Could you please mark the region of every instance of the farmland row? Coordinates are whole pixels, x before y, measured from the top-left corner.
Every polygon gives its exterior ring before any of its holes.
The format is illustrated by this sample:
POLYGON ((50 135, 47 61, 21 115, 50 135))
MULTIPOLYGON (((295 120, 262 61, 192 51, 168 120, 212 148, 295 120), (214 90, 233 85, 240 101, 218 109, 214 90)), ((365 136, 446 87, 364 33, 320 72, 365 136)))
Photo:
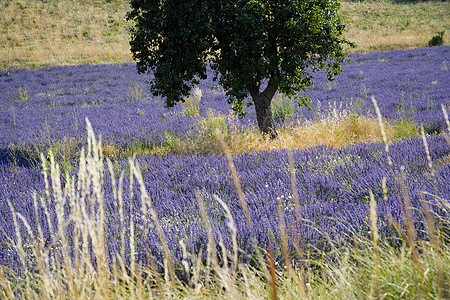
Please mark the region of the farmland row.
MULTIPOLYGON (((88 117, 96 131, 101 134, 105 144, 124 149, 139 148, 151 149, 158 145, 170 143, 174 138, 195 137, 201 130, 210 132, 220 127, 225 134, 235 130, 253 130, 256 118, 253 107, 246 108, 247 116, 241 120, 230 117, 230 105, 224 105, 226 98, 224 91, 212 79, 212 74, 198 86, 201 91, 199 99, 192 96, 183 104, 171 109, 165 108, 162 99, 151 96, 146 80, 151 77, 137 75, 133 63, 122 64, 43 67, 35 70, 27 69, 0 70, 0 109, 0 128, 1 132, 0 145, 3 153, 9 149, 37 148, 41 151, 64 141, 75 149, 85 140, 84 118, 88 117)), ((450 47, 443 47, 423 48, 364 54, 351 54, 342 74, 333 82, 328 82, 323 74, 319 73, 312 88, 298 97, 311 100, 310 108, 298 106, 295 99, 287 99, 279 95, 274 100, 274 115, 280 126, 301 125, 308 121, 344 115, 357 122, 362 117, 375 117, 370 97, 374 96, 378 101, 382 115, 393 123, 405 128, 403 136, 415 134, 413 130, 408 131, 408 126, 413 127, 422 124, 427 134, 439 133, 446 126, 441 110, 441 105, 449 106, 450 85, 449 81, 450 47)))

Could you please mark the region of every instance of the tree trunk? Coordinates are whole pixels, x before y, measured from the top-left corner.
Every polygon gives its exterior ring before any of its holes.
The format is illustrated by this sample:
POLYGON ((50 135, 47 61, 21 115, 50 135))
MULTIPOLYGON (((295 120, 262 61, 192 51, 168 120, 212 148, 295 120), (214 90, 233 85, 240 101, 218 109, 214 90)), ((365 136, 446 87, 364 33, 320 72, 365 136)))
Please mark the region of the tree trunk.
POLYGON ((256 84, 252 86, 248 87, 251 96, 254 104, 257 118, 258 126, 261 133, 269 135, 271 139, 277 138, 277 134, 272 112, 271 109, 271 103, 272 99, 276 92, 278 88, 279 78, 278 74, 271 76, 271 77, 267 86, 265 90, 262 92, 256 84))
POLYGON ((271 139, 275 139, 277 136, 276 128, 271 109, 271 102, 272 98, 267 97, 264 93, 259 93, 257 97, 252 99, 254 103, 257 119, 259 130, 264 134, 268 134, 271 139))

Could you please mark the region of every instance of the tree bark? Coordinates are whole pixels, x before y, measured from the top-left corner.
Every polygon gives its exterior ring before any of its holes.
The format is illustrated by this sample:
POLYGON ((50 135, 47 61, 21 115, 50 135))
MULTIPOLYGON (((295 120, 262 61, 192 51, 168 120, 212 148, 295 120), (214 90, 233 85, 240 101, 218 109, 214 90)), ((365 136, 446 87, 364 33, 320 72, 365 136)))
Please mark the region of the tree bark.
POLYGON ((258 126, 261 133, 269 135, 272 140, 278 137, 277 133, 276 128, 271 109, 271 103, 272 99, 278 88, 279 77, 275 75, 271 77, 267 86, 264 91, 260 91, 259 87, 256 84, 248 88, 254 104, 257 118, 258 126))
POLYGON ((253 98, 253 102, 254 102, 257 119, 259 130, 264 134, 268 134, 271 139, 275 139, 277 136, 276 128, 271 109, 271 98, 265 97, 262 92, 255 98, 253 98))

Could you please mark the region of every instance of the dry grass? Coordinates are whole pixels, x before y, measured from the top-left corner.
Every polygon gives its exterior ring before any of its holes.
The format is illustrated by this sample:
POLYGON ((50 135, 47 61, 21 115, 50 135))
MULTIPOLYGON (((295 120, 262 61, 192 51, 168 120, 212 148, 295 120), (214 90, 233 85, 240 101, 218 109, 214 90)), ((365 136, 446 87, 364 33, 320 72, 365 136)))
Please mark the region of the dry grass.
POLYGON ((71 1, 67 0, 57 1, 40 1, 21 0, 17 1, 0 1, 0 30, 1 34, 0 45, 0 68, 9 68, 46 65, 109 62, 127 61, 131 60, 128 42, 128 33, 127 24, 124 19, 129 5, 124 1, 71 1))
MULTIPOLYGON (((223 136, 230 150, 233 154, 256 151, 273 150, 280 150, 288 148, 301 150, 320 145, 338 148, 361 142, 383 142, 377 119, 361 116, 345 114, 334 115, 316 120, 287 125, 278 129, 278 138, 274 140, 262 135, 257 129, 252 130, 246 129, 240 130, 233 130, 233 125, 228 117, 228 127, 232 128, 229 132, 220 131, 223 136)), ((169 136, 163 144, 148 150, 142 149, 134 149, 148 154, 161 154, 170 153, 185 154, 194 153, 213 154, 222 153, 221 145, 217 143, 216 134, 211 134, 211 128, 200 128, 200 134, 194 137, 182 138, 176 138, 169 136)), ((403 138, 403 125, 386 123, 386 132, 389 142, 403 138)), ((416 136, 419 134, 418 128, 414 124, 409 133, 416 136)), ((118 150, 109 146, 109 150, 118 150)), ((115 153, 107 151, 108 155, 115 153)))
MULTIPOLYGON (((70 0, 35 1, 29 0, 8 1, 4 0, 0 2, 0 68, 35 67, 46 65, 131 61, 128 25, 124 16, 129 9, 129 1, 121 0, 74 1, 70 0)), ((450 2, 425 2, 396 4, 394 0, 356 2, 347 0, 342 2, 341 14, 346 18, 347 28, 346 37, 358 45, 357 49, 349 49, 354 52, 365 52, 426 46, 431 37, 441 31, 445 31, 444 40, 448 44, 450 28, 450 19, 448 15, 450 8, 450 2)))
POLYGON ((345 36, 352 41, 356 43, 358 47, 352 51, 359 52, 382 51, 388 50, 421 47, 427 46, 428 41, 440 31, 447 31, 444 35, 444 41, 448 45, 450 26, 450 20, 449 16, 450 8, 450 2, 444 1, 440 2, 426 1, 427 2, 397 3, 394 1, 384 0, 376 1, 369 1, 359 2, 343 1, 341 14, 345 17, 348 30, 345 36))

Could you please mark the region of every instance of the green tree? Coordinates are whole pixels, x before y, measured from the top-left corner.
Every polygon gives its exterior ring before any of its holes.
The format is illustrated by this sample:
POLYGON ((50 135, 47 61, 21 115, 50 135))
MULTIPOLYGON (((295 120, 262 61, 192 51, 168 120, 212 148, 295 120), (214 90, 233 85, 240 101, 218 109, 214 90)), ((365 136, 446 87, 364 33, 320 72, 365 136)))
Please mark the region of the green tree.
POLYGON ((167 106, 171 107, 188 95, 193 87, 205 78, 208 62, 215 73, 215 78, 225 90, 234 111, 242 117, 244 105, 254 104, 259 128, 261 132, 276 137, 275 126, 271 110, 271 101, 277 90, 288 96, 294 96, 312 84, 313 72, 325 69, 330 80, 341 71, 341 64, 345 58, 343 44, 352 44, 342 37, 344 26, 338 13, 340 3, 336 0, 182 0, 131 0, 131 9, 126 18, 134 22, 131 32, 131 49, 139 73, 153 73, 155 78, 151 81, 152 94, 165 97, 167 106))

